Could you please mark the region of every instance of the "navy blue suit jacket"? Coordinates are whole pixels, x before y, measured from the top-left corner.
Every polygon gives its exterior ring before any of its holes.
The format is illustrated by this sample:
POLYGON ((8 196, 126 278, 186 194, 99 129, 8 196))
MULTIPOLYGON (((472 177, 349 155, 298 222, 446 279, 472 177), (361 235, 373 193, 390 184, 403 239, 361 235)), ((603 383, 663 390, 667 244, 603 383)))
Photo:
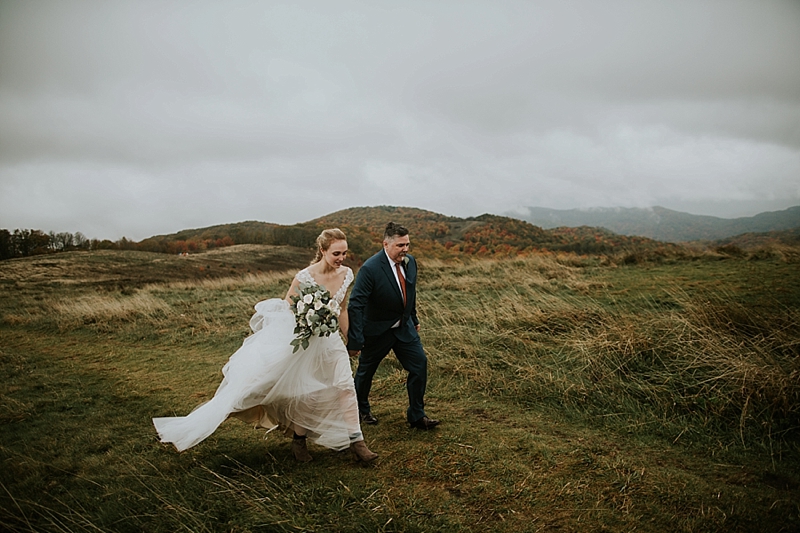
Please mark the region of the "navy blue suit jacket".
POLYGON ((416 260, 410 255, 406 255, 403 265, 405 275, 407 300, 404 306, 401 291, 393 272, 394 266, 387 257, 385 251, 381 250, 368 259, 359 270, 349 298, 348 311, 349 319, 348 350, 361 350, 364 345, 365 337, 383 335, 400 319, 401 325, 393 331, 401 342, 410 342, 419 338, 416 328, 419 322, 416 313, 416 290, 417 268, 416 260))

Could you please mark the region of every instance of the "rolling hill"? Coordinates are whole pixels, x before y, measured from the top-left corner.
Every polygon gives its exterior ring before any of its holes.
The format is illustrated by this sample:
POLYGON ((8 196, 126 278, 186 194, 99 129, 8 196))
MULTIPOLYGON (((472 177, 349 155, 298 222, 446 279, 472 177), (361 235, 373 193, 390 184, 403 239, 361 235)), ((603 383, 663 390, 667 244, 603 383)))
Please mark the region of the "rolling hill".
POLYGON ((713 244, 717 246, 735 246, 745 250, 750 250, 775 246, 789 246, 800 247, 800 227, 791 229, 778 231, 746 233, 723 239, 717 240, 713 244))
POLYGON ((193 251, 234 244, 257 244, 286 245, 312 248, 317 235, 325 227, 339 227, 347 233, 350 248, 357 260, 363 260, 380 247, 383 228, 389 220, 408 226, 411 233, 415 254, 426 257, 447 258, 467 255, 505 257, 544 251, 562 251, 580 253, 617 253, 661 250, 678 247, 642 237, 618 235, 604 229, 586 227, 545 230, 528 222, 509 217, 486 214, 477 217, 459 218, 411 207, 379 206, 347 208, 304 223, 288 226, 252 221, 182 231, 174 234, 150 237, 137 244, 137 248, 148 251, 167 252, 193 251))

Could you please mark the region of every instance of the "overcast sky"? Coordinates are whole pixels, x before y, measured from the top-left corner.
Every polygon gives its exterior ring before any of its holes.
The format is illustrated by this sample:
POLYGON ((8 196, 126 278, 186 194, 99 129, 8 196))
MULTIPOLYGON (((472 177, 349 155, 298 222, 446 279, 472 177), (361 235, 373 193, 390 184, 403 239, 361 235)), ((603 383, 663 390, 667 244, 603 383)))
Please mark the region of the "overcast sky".
POLYGON ((133 239, 222 223, 256 220, 286 224, 306 221, 351 206, 408 205, 460 217, 507 213, 528 205, 563 209, 603 206, 644 207, 658 205, 694 213, 736 218, 800 204, 800 0, 460 1, 76 1, 0 0, 0 227, 82 232, 90 238, 133 239))

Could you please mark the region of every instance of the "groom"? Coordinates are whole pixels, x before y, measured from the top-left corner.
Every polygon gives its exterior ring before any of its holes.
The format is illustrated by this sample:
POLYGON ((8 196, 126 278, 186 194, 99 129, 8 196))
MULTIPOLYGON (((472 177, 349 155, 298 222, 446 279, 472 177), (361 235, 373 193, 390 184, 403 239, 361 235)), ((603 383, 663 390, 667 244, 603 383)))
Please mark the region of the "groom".
POLYGON ((348 312, 349 317, 348 350, 351 356, 359 355, 359 363, 354 379, 361 422, 375 425, 379 421, 372 415, 368 399, 373 377, 380 363, 391 350, 408 374, 407 389, 409 400, 407 419, 411 427, 424 430, 430 429, 438 425, 440 421, 427 418, 424 409, 424 397, 427 380, 427 359, 418 334, 420 327, 416 312, 416 295, 417 267, 415 259, 408 254, 410 239, 406 227, 389 222, 385 229, 382 250, 367 260, 360 269, 349 299, 348 312))

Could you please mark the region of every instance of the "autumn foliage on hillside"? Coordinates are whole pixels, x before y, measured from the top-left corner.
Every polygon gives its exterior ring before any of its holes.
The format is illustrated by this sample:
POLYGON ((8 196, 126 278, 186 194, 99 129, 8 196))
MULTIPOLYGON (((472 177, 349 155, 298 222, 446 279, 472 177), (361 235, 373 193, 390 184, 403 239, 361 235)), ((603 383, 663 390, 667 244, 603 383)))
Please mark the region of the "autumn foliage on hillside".
POLYGON ((724 239, 715 241, 713 244, 717 246, 736 246, 744 250, 752 250, 772 246, 800 246, 800 228, 797 228, 789 230, 775 231, 759 233, 747 233, 724 239))
POLYGON ((311 222, 322 227, 338 226, 347 232, 349 240, 357 240, 357 253, 363 252, 364 240, 370 241, 373 250, 379 248, 384 225, 390 220, 407 226, 411 234, 414 253, 420 256, 444 259, 461 256, 496 257, 518 256, 547 251, 563 251, 586 254, 665 250, 677 251, 680 247, 641 237, 626 237, 598 228, 559 228, 552 230, 544 230, 527 222, 512 218, 488 214, 464 219, 446 216, 414 208, 398 208, 385 206, 374 208, 353 208, 337 212, 311 222))
POLYGON ((288 226, 252 221, 185 230, 173 234, 150 237, 137 243, 124 238, 115 243, 87 241, 89 250, 97 247, 138 250, 174 254, 192 253, 239 244, 287 245, 302 248, 313 248, 318 234, 325 228, 340 227, 348 236, 348 242, 353 262, 362 261, 380 249, 384 226, 390 221, 404 225, 410 230, 413 253, 420 257, 447 259, 470 257, 511 257, 546 252, 571 252, 579 254, 606 254, 635 253, 640 257, 677 252, 681 248, 642 237, 622 236, 603 229, 586 227, 545 230, 522 220, 489 214, 466 218, 453 217, 415 208, 386 206, 348 208, 305 223, 288 226))

